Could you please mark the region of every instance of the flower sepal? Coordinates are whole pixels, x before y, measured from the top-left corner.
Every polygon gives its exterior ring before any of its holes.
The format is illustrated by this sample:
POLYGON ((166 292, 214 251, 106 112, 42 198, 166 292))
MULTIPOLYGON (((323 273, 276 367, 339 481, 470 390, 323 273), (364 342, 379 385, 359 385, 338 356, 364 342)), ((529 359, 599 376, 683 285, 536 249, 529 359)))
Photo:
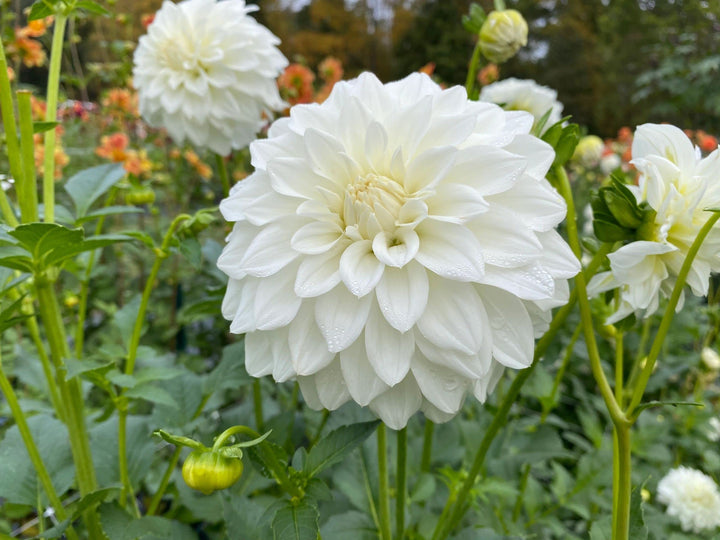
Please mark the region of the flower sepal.
POLYGON ((468 15, 463 15, 461 19, 464 28, 470 33, 478 35, 487 17, 486 13, 481 6, 473 2, 470 6, 468 15))
POLYGON ((654 209, 645 202, 639 204, 633 194, 618 175, 612 175, 609 185, 600 188, 590 199, 594 217, 593 226, 596 237, 603 242, 627 241, 650 238, 656 213, 654 209))

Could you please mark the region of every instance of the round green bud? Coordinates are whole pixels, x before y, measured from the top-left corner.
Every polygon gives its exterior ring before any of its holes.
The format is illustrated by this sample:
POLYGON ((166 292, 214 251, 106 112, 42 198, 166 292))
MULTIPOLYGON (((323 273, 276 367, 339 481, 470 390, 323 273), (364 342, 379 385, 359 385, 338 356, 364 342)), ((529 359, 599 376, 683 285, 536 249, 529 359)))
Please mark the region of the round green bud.
POLYGON ((490 61, 496 63, 502 63, 513 57, 521 47, 527 45, 528 27, 521 13, 516 10, 510 9, 499 11, 493 11, 487 17, 481 28, 479 35, 479 43, 482 54, 490 61))
POLYGON ((182 468, 182 476, 188 486, 208 495, 217 490, 228 488, 234 484, 242 476, 243 466, 242 459, 225 457, 214 451, 208 450, 193 450, 185 461, 182 468))

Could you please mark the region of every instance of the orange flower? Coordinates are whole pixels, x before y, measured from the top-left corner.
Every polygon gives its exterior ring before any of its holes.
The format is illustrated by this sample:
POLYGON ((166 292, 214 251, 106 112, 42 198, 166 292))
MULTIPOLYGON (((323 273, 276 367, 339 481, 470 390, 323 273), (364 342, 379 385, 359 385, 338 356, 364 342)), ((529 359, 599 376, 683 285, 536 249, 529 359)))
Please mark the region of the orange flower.
POLYGON ((631 142, 633 137, 631 129, 629 127, 625 126, 626 127, 621 127, 619 131, 618 132, 618 141, 620 142, 627 143, 631 142))
POLYGON ((484 86, 496 82, 499 78, 499 69, 497 65, 493 63, 489 63, 480 70, 478 74, 477 79, 480 84, 484 86))
POLYGON ((30 98, 31 104, 31 109, 32 117, 34 121, 44 121, 46 117, 47 106, 45 102, 39 98, 37 98, 32 94, 30 98))
POLYGON ((432 76, 435 70, 436 66, 437 65, 433 62, 429 62, 422 67, 418 70, 420 73, 424 73, 428 75, 428 76, 432 76))
POLYGON ((718 142, 716 137, 707 134, 703 134, 703 136, 699 138, 699 145, 701 149, 705 152, 711 152, 715 150, 718 146, 718 142))
POLYGON ((152 22, 153 22, 155 17, 155 13, 149 13, 141 15, 141 23, 143 27, 147 29, 152 22))
POLYGON ((194 151, 190 150, 186 150, 183 155, 185 159, 193 168, 198 174, 202 178, 206 180, 212 178, 212 170, 207 164, 202 161, 194 151))
POLYGON ((343 73, 342 64, 340 60, 332 56, 328 56, 318 65, 318 72, 321 78, 332 87, 333 84, 341 80, 343 73))
POLYGON ((16 35, 16 40, 8 45, 8 53, 17 55, 22 62, 27 67, 39 67, 45 64, 46 59, 46 55, 40 43, 33 39, 16 35))
POLYGON ((102 101, 103 106, 111 109, 111 112, 120 112, 129 114, 134 116, 138 116, 138 98, 136 93, 132 90, 120 88, 114 88, 109 91, 102 101))
POLYGON ((126 150, 129 143, 129 139, 127 135, 123 133, 116 133, 114 134, 101 137, 101 144, 96 148, 95 153, 99 156, 110 160, 114 162, 125 162, 129 154, 126 150))
POLYGON ((324 84, 316 94, 314 100, 317 103, 323 103, 329 96, 334 84, 324 84))
POLYGON ((146 150, 135 151, 137 150, 129 150, 123 165, 126 171, 129 173, 139 177, 144 174, 151 172, 154 164, 148 159, 146 150))
POLYGON ((15 79, 15 72, 12 67, 8 66, 7 67, 7 72, 10 82, 13 82, 15 79))
POLYGON ((313 99, 313 83, 315 76, 308 68, 300 64, 294 63, 288 66, 278 79, 277 83, 282 97, 292 105, 299 103, 310 103, 313 99))
POLYGON ((44 35, 47 29, 53 22, 54 18, 52 16, 41 19, 37 19, 29 22, 27 26, 16 30, 16 35, 23 37, 40 37, 44 35))
MULTIPOLYGON (((55 168, 54 175, 54 179, 60 179, 62 176, 62 170, 69 162, 69 158, 62 148, 60 137, 61 129, 55 128, 58 132, 54 153, 55 168)), ((44 161, 45 151, 43 143, 43 134, 37 133, 33 135, 34 143, 34 153, 35 165, 38 172, 42 172, 44 165, 44 161)))

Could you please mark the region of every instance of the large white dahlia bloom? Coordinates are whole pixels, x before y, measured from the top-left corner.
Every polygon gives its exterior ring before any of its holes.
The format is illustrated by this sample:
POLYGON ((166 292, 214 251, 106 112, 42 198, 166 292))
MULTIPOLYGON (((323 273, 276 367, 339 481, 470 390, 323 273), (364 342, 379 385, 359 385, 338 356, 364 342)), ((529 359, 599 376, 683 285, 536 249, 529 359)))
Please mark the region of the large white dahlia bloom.
MULTIPOLYGON (((711 214, 704 209, 720 206, 720 150, 702 159, 700 152, 679 128, 669 125, 644 124, 637 128, 632 147, 633 164, 640 173, 639 184, 634 191, 639 202, 646 201, 657 213, 651 227, 643 233, 645 238, 626 245, 609 255, 611 270, 597 275, 589 282, 590 295, 620 287, 621 301, 618 311, 608 319, 608 324, 620 320, 634 312, 644 310, 646 317, 657 310, 661 297, 669 297, 691 245, 711 214)), ((720 271, 720 226, 716 225, 706 238, 692 264, 687 280, 693 295, 704 296, 708 291, 710 273, 720 271)))
POLYGON ((256 10, 257 6, 246 6, 244 0, 186 0, 176 4, 166 0, 148 29, 147 35, 141 37, 134 56, 133 82, 138 91, 140 113, 153 127, 164 127, 176 142, 190 141, 224 156, 250 143, 264 123, 263 116, 286 106, 279 95, 275 79, 289 63, 276 46, 281 40, 247 14, 256 10))
POLYGON ((567 279, 579 271, 579 264, 555 228, 567 213, 564 201, 543 177, 554 159, 552 148, 529 134, 533 119, 525 112, 507 112, 492 104, 469 101, 463 88, 440 89, 427 75, 415 74, 386 86, 366 72, 354 81, 338 83, 324 104, 298 105, 270 127, 268 139, 250 145, 254 174, 235 186, 220 207, 225 219, 236 222, 217 264, 230 278, 222 309, 233 333, 246 333, 246 368, 253 377, 271 374, 279 382, 296 377, 307 403, 314 408, 335 409, 350 399, 370 408, 391 428, 400 429, 419 408, 435 421, 446 421, 458 412, 468 391, 483 401, 506 367, 521 369, 532 363, 535 324, 541 327, 548 308, 567 302, 567 279))
POLYGON ((720 525, 720 493, 717 485, 711 478, 700 471, 687 467, 681 466, 672 470, 659 481, 657 493, 659 502, 667 505, 667 513, 678 518, 684 531, 698 533, 714 529, 720 525))
POLYGON ((479 100, 499 104, 506 110, 515 111, 519 110, 530 112, 537 123, 550 109, 551 112, 545 125, 543 131, 560 121, 563 108, 563 104, 557 100, 557 92, 549 87, 540 85, 533 80, 527 79, 508 78, 482 87, 479 100))

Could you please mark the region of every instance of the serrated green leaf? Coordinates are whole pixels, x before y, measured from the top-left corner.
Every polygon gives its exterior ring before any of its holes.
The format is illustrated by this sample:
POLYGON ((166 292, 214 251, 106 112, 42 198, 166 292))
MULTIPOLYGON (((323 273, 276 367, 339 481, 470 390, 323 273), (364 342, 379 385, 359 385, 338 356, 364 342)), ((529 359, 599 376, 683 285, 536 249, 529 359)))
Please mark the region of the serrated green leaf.
POLYGON ((103 502, 108 498, 121 490, 121 485, 102 488, 87 494, 79 500, 72 503, 65 508, 69 517, 38 536, 38 538, 52 539, 53 538, 60 538, 69 525, 76 519, 86 510, 91 509, 103 502))
POLYGON ((276 513, 272 523, 273 534, 275 540, 317 540, 319 528, 318 522, 319 518, 319 513, 317 508, 304 501, 296 505, 289 502, 276 513))
POLYGON ((273 472, 273 461, 277 463, 282 467, 287 467, 288 459, 288 454, 281 446, 269 441, 265 441, 261 448, 256 446, 247 448, 247 453, 253 463, 258 469, 261 474, 267 478, 272 479, 278 479, 273 472), (271 452, 271 455, 266 455, 271 452))
POLYGON ((376 430, 379 420, 343 426, 333 431, 316 444, 309 452, 304 471, 308 477, 312 477, 343 459, 376 430))
POLYGON ((590 540, 612 540, 612 528, 611 519, 609 516, 605 516, 592 524, 589 533, 590 540))
POLYGON ((229 389, 236 388, 245 384, 249 383, 251 379, 244 367, 245 363, 245 348, 244 341, 240 341, 223 347, 221 361, 209 375, 205 381, 204 390, 204 394, 208 394, 225 389, 229 389))
POLYGON ((174 399, 167 391, 160 387, 151 383, 139 383, 134 386, 125 392, 125 396, 132 399, 140 399, 154 403, 160 404, 171 407, 177 408, 178 404, 174 399))
POLYGON ((76 218, 80 218, 84 216, 94 202, 120 180, 124 177, 126 173, 121 163, 113 163, 98 166, 83 170, 71 177, 65 184, 65 189, 73 200, 76 210, 76 218))
POLYGON ((91 372, 95 372, 99 374, 109 370, 114 364, 111 360, 107 359, 101 360, 86 359, 80 360, 73 358, 66 358, 65 363, 66 371, 65 380, 68 381, 77 376, 91 372))
POLYGON ((98 249, 114 244, 132 241, 131 237, 123 235, 99 235, 87 239, 75 245, 59 246, 46 256, 43 262, 44 265, 49 266, 57 265, 69 258, 73 257, 81 253, 98 249))
POLYGON ((32 273, 34 268, 32 260, 26 250, 19 246, 5 245, 0 247, 0 266, 23 272, 32 273))

